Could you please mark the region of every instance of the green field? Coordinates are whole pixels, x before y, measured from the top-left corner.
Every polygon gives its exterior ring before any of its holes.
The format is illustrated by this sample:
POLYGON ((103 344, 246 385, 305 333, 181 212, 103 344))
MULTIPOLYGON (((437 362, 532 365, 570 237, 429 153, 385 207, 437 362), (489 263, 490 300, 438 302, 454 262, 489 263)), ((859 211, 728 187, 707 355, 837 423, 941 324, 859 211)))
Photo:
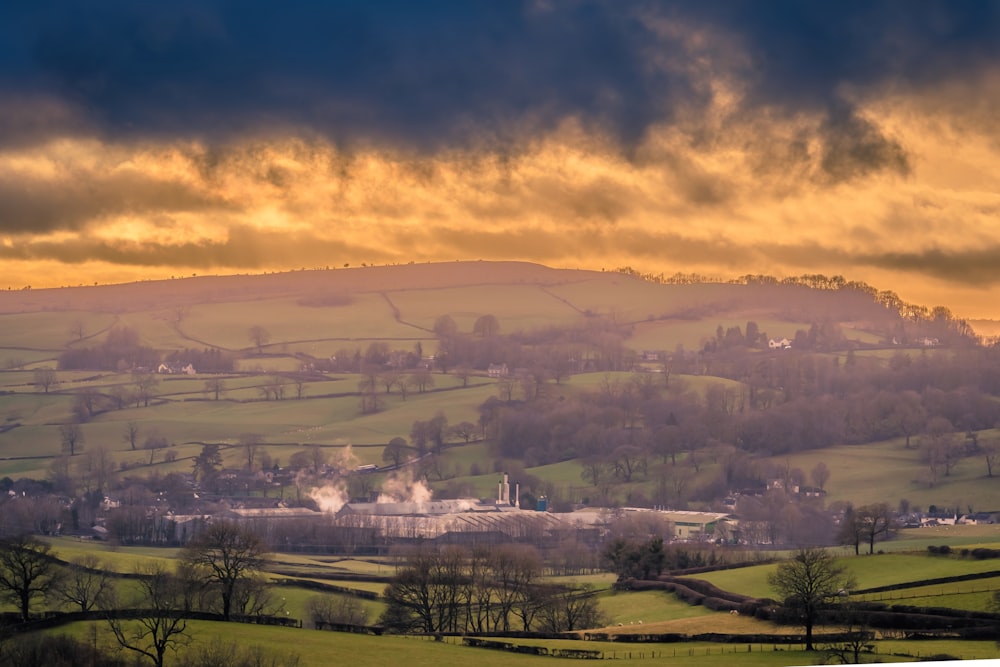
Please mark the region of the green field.
POLYGON ((879 502, 888 502, 894 509, 901 499, 909 500, 911 506, 927 510, 931 506, 954 508, 961 512, 974 511, 992 511, 1000 508, 1000 478, 987 476, 987 469, 981 457, 970 457, 960 460, 949 476, 941 476, 932 485, 927 478, 927 466, 916 438, 909 450, 901 438, 887 441, 847 446, 838 446, 774 457, 773 462, 801 469, 806 475, 821 461, 833 472, 824 488, 829 492, 825 502, 848 501, 857 506, 879 502))
MULTIPOLYGON (((319 666, 350 657, 352 664, 377 665, 400 658, 403 652, 411 665, 449 660, 488 665, 550 664, 559 658, 544 658, 462 646, 460 637, 437 642, 418 637, 366 636, 313 630, 191 621, 192 650, 220 635, 246 646, 258 645, 275 655, 297 654, 303 667, 319 666)), ((562 583, 589 584, 599 588, 599 607, 608 620, 608 627, 593 630, 606 633, 728 633, 747 634, 796 633, 796 627, 779 627, 752 618, 711 611, 700 605, 691 606, 664 592, 615 592, 608 587, 614 577, 607 574, 552 578, 562 583)), ((795 665, 813 664, 819 653, 809 654, 794 645, 688 642, 669 644, 539 639, 501 640, 515 645, 594 650, 619 664, 720 665, 724 664, 795 665)), ((860 587, 995 570, 997 562, 932 556, 921 553, 901 553, 845 558, 841 560, 857 579, 860 587)), ((285 554, 273 554, 274 567, 302 570, 302 581, 319 581, 367 591, 378 591, 381 584, 337 581, 337 573, 389 574, 395 570, 389 559, 357 559, 285 554)), ((1000 576, 976 581, 906 588, 882 596, 869 594, 865 599, 981 610, 980 601, 997 586, 1000 576)), ((50 539, 56 556, 67 559, 95 551, 106 568, 126 573, 151 560, 170 563, 178 550, 111 546, 65 538, 50 539)), ((891 661, 947 654, 965 659, 1000 657, 1000 651, 994 642, 945 640, 913 642, 885 639, 876 642, 878 661, 891 661)), ((726 590, 757 596, 772 596, 766 580, 774 565, 758 566, 696 575, 726 590)), ((306 607, 310 599, 318 595, 337 597, 339 593, 318 593, 292 584, 272 587, 272 599, 289 618, 300 618, 308 626, 306 607)), ((46 632, 71 634, 110 647, 113 640, 105 623, 75 623, 46 632)), ((373 622, 385 607, 380 601, 362 601, 373 622)), ((984 531, 968 528, 954 539, 982 539, 984 531)), ((182 653, 172 656, 171 664, 184 664, 182 653)), ((824 628, 819 628, 816 642, 822 647, 824 628)), ((120 591, 132 585, 128 580, 121 580, 120 591)))

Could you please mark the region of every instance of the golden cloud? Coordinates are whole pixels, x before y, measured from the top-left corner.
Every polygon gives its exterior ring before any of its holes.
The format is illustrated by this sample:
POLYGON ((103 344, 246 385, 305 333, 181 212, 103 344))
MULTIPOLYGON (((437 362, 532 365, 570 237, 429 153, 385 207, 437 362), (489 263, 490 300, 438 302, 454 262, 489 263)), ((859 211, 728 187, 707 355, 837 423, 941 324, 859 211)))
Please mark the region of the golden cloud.
POLYGON ((858 113, 841 127, 832 127, 828 117, 800 112, 791 117, 769 108, 747 115, 735 82, 709 76, 709 107, 689 110, 650 130, 638 146, 628 149, 570 117, 551 131, 510 146, 442 150, 428 154, 359 147, 345 149, 320 138, 260 137, 214 145, 199 142, 103 141, 80 133, 27 147, 10 146, 0 152, 0 281, 13 285, 49 286, 212 272, 223 273, 351 264, 464 259, 519 259, 594 269, 628 264, 650 271, 691 271, 728 276, 745 273, 791 274, 823 272, 865 281, 919 303, 943 303, 968 316, 990 315, 1000 276, 992 267, 1000 253, 997 121, 979 105, 964 108, 960 99, 973 99, 976 88, 948 88, 948 105, 930 92, 897 91, 874 99, 855 92, 858 113))

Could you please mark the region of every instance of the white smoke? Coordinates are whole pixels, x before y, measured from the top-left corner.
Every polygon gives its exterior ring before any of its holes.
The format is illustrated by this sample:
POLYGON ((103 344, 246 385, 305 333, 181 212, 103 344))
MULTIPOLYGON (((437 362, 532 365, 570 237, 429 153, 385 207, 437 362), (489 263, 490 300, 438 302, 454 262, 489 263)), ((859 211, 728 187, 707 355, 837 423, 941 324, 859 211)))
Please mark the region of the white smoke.
POLYGON ((322 512, 329 513, 337 513, 349 500, 349 495, 345 486, 341 484, 329 484, 321 487, 317 487, 310 490, 308 495, 317 505, 322 512))
POLYGON ((432 500, 432 490, 421 480, 414 480, 411 474, 407 472, 402 474, 393 474, 383 482, 381 490, 376 503, 409 503, 426 504, 432 500))
POLYGON ((348 443, 340 449, 334 450, 329 463, 332 468, 341 474, 343 474, 356 468, 360 461, 353 453, 352 445, 348 443))

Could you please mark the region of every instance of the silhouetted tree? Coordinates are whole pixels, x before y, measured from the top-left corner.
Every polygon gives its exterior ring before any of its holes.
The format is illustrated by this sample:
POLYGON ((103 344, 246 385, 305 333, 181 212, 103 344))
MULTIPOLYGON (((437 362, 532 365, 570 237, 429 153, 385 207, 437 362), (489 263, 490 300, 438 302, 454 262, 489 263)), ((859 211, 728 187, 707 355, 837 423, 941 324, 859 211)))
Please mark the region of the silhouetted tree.
POLYGON ((838 597, 841 591, 849 591, 854 585, 854 581, 849 575, 845 567, 838 564, 831 554, 821 548, 805 548, 798 551, 791 559, 780 564, 777 569, 768 576, 769 585, 783 598, 785 606, 797 613, 805 630, 806 642, 806 650, 814 651, 813 636, 813 629, 821 610, 838 597))
POLYGON ((195 576, 207 584, 214 584, 218 587, 222 602, 223 620, 230 620, 233 609, 234 595, 239 585, 246 579, 254 575, 263 565, 267 549, 262 539, 249 528, 227 521, 221 521, 212 524, 196 536, 184 551, 183 561, 191 567, 195 576))
POLYGON ((55 560, 50 556, 51 546, 29 535, 21 535, 0 541, 0 593, 17 607, 23 621, 29 621, 32 599, 47 594, 57 580, 60 573, 55 560))
POLYGON ((115 638, 121 647, 149 659, 155 667, 163 667, 167 650, 175 651, 190 642, 191 638, 187 630, 187 611, 188 607, 184 582, 174 573, 168 571, 162 562, 153 562, 136 566, 134 585, 134 596, 129 607, 143 610, 138 618, 121 619, 115 614, 109 614, 108 622, 115 638))
POLYGON ((78 423, 73 422, 65 424, 60 427, 60 431, 62 446, 62 450, 71 456, 75 456, 78 452, 82 450, 85 439, 82 429, 78 423))

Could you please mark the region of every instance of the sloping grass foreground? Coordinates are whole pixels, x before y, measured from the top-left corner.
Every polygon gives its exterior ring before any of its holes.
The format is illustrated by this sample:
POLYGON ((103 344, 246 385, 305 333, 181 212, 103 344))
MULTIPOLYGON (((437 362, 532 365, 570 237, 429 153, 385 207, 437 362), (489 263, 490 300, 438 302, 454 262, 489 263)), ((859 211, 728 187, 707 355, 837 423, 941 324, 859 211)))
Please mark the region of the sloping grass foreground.
MULTIPOLYGON (((473 665, 480 667, 517 667, 523 665, 580 665, 579 660, 518 654, 514 652, 467 647, 462 645, 460 638, 447 638, 443 641, 412 637, 360 635, 300 629, 198 621, 189 624, 194 642, 207 642, 218 636, 245 646, 258 645, 279 656, 293 654, 300 658, 300 667, 323 667, 342 664, 354 667, 384 667, 388 665, 405 665, 409 667, 439 667, 444 664, 473 665)), ((740 665, 777 667, 810 664, 816 656, 799 650, 774 650, 773 646, 753 645, 749 653, 746 645, 723 645, 700 642, 673 644, 630 645, 605 642, 586 642, 570 640, 504 640, 517 645, 602 651, 606 659, 614 659, 614 664, 624 667, 666 665, 692 666, 729 665, 737 661, 740 665)), ((113 646, 113 639, 103 623, 75 623, 50 632, 92 641, 96 626, 97 641, 104 646, 113 646)), ((168 657, 168 665, 184 665, 182 654, 168 657)))

